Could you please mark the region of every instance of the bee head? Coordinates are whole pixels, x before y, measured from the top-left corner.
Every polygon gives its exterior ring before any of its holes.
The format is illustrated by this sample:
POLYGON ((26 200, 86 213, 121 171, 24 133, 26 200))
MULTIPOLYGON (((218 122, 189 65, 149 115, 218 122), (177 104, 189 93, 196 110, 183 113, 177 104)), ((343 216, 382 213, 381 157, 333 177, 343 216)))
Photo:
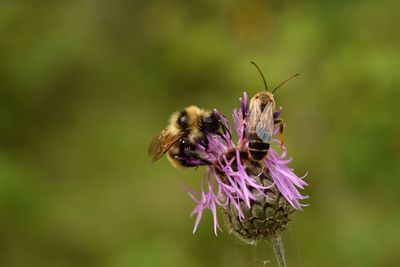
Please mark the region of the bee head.
POLYGON ((262 104, 266 105, 268 102, 273 101, 274 101, 274 97, 273 97, 272 93, 271 93, 268 91, 263 91, 261 92, 256 94, 254 97, 256 99, 262 104))
POLYGON ((267 91, 263 91, 258 93, 250 100, 250 107, 251 109, 256 102, 258 104, 256 105, 261 105, 261 110, 263 110, 266 105, 270 102, 275 102, 274 99, 273 95, 271 92, 267 91))
POLYGON ((187 107, 181 111, 175 113, 171 119, 174 123, 175 127, 177 127, 179 130, 188 132, 189 130, 193 128, 197 128, 200 122, 200 117, 203 111, 199 108, 196 106, 191 106, 187 107))

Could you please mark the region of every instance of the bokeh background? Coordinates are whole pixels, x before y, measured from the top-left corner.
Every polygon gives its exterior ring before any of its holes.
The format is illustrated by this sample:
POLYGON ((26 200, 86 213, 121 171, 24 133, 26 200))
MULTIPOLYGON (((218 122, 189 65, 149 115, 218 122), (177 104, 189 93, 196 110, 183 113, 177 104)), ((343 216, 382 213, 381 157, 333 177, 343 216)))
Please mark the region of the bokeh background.
POLYGON ((284 238, 289 266, 400 266, 400 128, 399 123, 400 107, 400 36, 398 30, 400 5, 398 1, 264 1, 259 0, 239 1, 181 1, 177 0, 135 1, 37 1, 1 0, 0 5, 0 266, 55 266, 116 266, 277 266, 270 245, 266 243, 253 247, 243 244, 225 231, 214 237, 210 213, 206 214, 196 234, 192 234, 194 218, 188 217, 194 204, 178 182, 199 189, 203 169, 183 171, 173 169, 165 158, 152 165, 147 155, 147 147, 151 139, 166 125, 169 114, 191 104, 210 109, 216 107, 229 117, 243 91, 253 94, 263 88, 261 78, 249 61, 254 60, 262 67, 271 88, 293 73, 302 74, 281 88, 276 95, 277 104, 284 106, 287 148, 294 159, 292 166, 300 176, 308 171, 309 188, 304 193, 311 195, 305 211, 296 213, 284 238))

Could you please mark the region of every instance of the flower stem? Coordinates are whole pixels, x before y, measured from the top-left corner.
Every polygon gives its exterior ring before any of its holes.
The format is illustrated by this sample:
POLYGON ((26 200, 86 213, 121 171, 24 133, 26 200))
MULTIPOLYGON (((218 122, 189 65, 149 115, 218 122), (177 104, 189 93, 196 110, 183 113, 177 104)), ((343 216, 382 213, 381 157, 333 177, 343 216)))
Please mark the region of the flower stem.
POLYGON ((279 267, 287 267, 285 256, 285 253, 283 244, 280 233, 278 234, 273 237, 270 240, 273 246, 274 252, 278 262, 279 267))

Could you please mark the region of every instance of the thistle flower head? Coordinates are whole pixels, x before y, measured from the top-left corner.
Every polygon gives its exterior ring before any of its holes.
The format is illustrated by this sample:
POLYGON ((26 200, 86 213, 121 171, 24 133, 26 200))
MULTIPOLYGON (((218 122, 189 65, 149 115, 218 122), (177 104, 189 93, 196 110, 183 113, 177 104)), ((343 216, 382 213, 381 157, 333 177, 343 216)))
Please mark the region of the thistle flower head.
MULTIPOLYGON (((195 201, 196 205, 191 214, 197 216, 193 232, 197 230, 205 208, 212 211, 214 223, 214 231, 217 236, 217 229, 220 229, 217 217, 217 205, 224 210, 232 209, 240 221, 244 220, 253 203, 261 198, 265 201, 271 201, 268 192, 274 187, 294 209, 301 210, 304 205, 299 202, 307 196, 301 195, 298 189, 304 189, 307 184, 302 178, 298 177, 288 165, 291 161, 287 156, 286 148, 278 139, 272 139, 274 143, 280 144, 281 154, 271 147, 266 158, 261 162, 252 162, 248 157, 248 140, 246 140, 246 119, 249 113, 249 108, 247 95, 245 92, 240 100, 240 108, 233 111, 233 125, 238 138, 237 142, 233 142, 231 128, 229 122, 218 110, 212 111, 223 125, 223 131, 221 135, 207 134, 208 144, 206 145, 200 141, 197 145, 197 149, 203 158, 212 163, 207 168, 202 180, 201 193, 185 187, 191 198, 195 201), (260 182, 267 176, 271 179, 270 183, 260 182)), ((283 108, 279 107, 274 114, 274 118, 278 118, 283 108)), ((277 128, 274 135, 278 134, 277 128)))

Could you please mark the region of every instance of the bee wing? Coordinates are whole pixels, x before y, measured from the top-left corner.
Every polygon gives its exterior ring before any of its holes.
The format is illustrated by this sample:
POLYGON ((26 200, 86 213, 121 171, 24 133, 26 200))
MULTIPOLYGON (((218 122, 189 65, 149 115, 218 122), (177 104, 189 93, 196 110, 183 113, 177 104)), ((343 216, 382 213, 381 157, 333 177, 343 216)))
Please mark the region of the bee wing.
POLYGON ((256 127, 258 123, 262 112, 261 111, 261 105, 260 101, 256 99, 253 103, 250 111, 250 115, 247 117, 246 121, 246 125, 247 135, 251 134, 251 133, 256 131, 256 127))
POLYGON ((148 153, 152 158, 152 162, 154 162, 161 158, 171 147, 173 145, 177 142, 178 142, 181 137, 181 134, 174 134, 170 131, 168 129, 164 129, 161 133, 153 138, 150 144, 148 149, 148 153))
POLYGON ((263 111, 261 115, 255 131, 258 137, 264 142, 269 142, 273 136, 274 130, 273 108, 273 102, 271 101, 269 102, 268 102, 263 111))

